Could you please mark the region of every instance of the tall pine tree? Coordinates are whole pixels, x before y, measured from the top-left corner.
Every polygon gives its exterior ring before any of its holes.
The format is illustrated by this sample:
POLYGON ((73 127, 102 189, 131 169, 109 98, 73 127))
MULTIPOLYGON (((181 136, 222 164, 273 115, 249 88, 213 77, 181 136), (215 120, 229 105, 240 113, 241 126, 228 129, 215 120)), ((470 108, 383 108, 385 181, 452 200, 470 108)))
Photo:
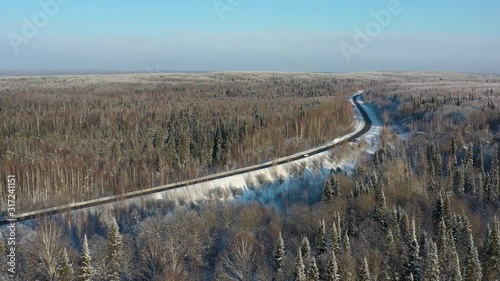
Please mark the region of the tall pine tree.
POLYGON ((309 241, 307 237, 304 237, 301 243, 300 249, 301 251, 302 256, 306 259, 310 254, 311 250, 309 241))
POLYGON ((320 280, 319 271, 317 265, 316 260, 313 256, 311 259, 311 260, 307 274, 307 281, 318 281, 320 280))
POLYGON ((494 221, 491 227, 490 233, 487 238, 486 245, 486 249, 484 265, 484 275, 487 280, 500 280, 500 227, 497 218, 494 218, 494 221))
POLYGON ((413 218, 411 225, 410 235, 408 243, 408 254, 407 273, 408 277, 411 273, 417 281, 418 279, 419 281, 421 274, 420 262, 419 253, 419 244, 416 235, 415 222, 413 218))
POLYGON ((323 255, 326 251, 327 249, 326 232, 326 228, 325 221, 323 220, 321 220, 317 231, 316 238, 316 247, 319 256, 323 255))
POLYGON ((332 226, 330 237, 331 246, 332 250, 334 250, 336 254, 338 254, 340 253, 341 243, 341 238, 338 227, 337 226, 335 222, 334 222, 332 226))
POLYGON ((66 248, 64 248, 63 253, 63 257, 62 257, 60 266, 59 271, 59 280, 62 281, 73 281, 74 279, 74 271, 72 263, 70 261, 66 248))
POLYGON ((91 263, 91 254, 89 248, 86 234, 85 234, 82 247, 83 248, 81 257, 79 265, 79 270, 78 281, 91 281, 93 276, 93 269, 91 263))
POLYGON ((338 265, 336 256, 334 252, 335 251, 330 251, 330 253, 328 259, 327 266, 324 272, 323 280, 326 281, 339 281, 340 277, 338 265))
POLYGON ((284 243, 281 232, 280 232, 277 240, 276 243, 274 251, 273 268, 275 273, 279 273, 280 272, 282 267, 285 254, 285 248, 284 243))
POLYGON ((122 272, 123 257, 122 248, 123 244, 121 235, 119 231, 119 227, 114 216, 111 220, 108 230, 108 244, 107 267, 107 281, 120 281, 120 277, 122 272))
POLYGON ((305 268, 304 264, 303 259, 300 248, 298 250, 296 264, 295 262, 294 275, 294 280, 297 281, 305 281, 306 279, 305 272, 305 268))
POLYGON ((441 273, 440 267, 439 258, 436 244, 432 241, 428 242, 429 247, 427 251, 426 264, 424 275, 424 280, 435 281, 440 281, 440 271, 441 273))
POLYGON ((474 281, 481 280, 482 274, 482 270, 478 255, 477 248, 475 247, 472 235, 469 235, 467 250, 464 267, 464 281, 474 281))
POLYGON ((371 275, 369 269, 368 263, 366 257, 364 258, 359 271, 358 278, 359 281, 371 281, 371 275))

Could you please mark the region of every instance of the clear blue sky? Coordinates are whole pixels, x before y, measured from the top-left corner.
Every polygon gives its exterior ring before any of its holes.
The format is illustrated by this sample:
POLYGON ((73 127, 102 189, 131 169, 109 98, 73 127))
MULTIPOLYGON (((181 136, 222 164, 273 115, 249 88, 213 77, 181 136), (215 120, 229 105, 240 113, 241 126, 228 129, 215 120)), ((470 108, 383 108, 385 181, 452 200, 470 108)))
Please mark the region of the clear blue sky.
POLYGON ((58 5, 58 11, 48 16, 48 25, 38 27, 34 35, 23 33, 26 25, 24 18, 33 23, 35 16, 45 14, 42 3, 53 3, 58 0, 3 1, 0 10, 0 69, 134 70, 145 71, 153 69, 186 71, 203 70, 329 71, 338 72, 388 70, 443 70, 469 72, 500 72, 500 1, 494 0, 475 1, 471 0, 399 0, 402 12, 394 14, 386 27, 382 27, 366 46, 355 45, 356 27, 362 30, 375 19, 371 13, 387 9, 389 0, 239 0, 182 0, 63 0, 69 3, 58 5), (359 50, 347 60, 341 48, 343 42, 359 50), (228 11, 216 11, 217 3, 221 9, 236 2, 228 11))

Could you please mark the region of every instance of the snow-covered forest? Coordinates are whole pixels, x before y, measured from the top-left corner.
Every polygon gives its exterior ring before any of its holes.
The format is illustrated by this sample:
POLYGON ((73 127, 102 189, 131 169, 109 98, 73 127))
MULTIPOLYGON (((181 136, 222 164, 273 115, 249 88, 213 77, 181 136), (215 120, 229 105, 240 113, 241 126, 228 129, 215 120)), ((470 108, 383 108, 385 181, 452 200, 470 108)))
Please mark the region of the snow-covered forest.
MULTIPOLYGON (((353 93, 356 86, 350 79, 333 79, 325 75, 211 73, 207 74, 162 74, 99 76, 10 77, 0 79, 0 173, 1 178, 12 173, 18 176, 17 196, 20 210, 30 210, 151 187, 260 163, 320 145, 352 130, 353 120, 352 108, 347 98, 353 93)), ((4 207, 7 195, 0 192, 0 201, 4 207)), ((0 187, 3 191, 6 183, 2 181, 0 187)))
MULTIPOLYGON (((359 158, 353 171, 334 170, 319 186, 306 184, 275 197, 273 205, 258 201, 224 201, 216 199, 175 207, 165 201, 157 200, 146 206, 119 208, 102 213, 91 213, 79 218, 62 215, 18 225, 18 280, 307 280, 486 280, 500 280, 500 94, 500 77, 491 76, 442 73, 367 73, 363 74, 301 74, 301 89, 306 89, 308 80, 321 92, 322 87, 331 84, 327 100, 354 92, 353 88, 365 88, 365 101, 369 102, 384 123, 380 145, 374 153, 365 153, 359 158)), ((295 74, 264 74, 273 81, 282 81, 295 74)), ((304 100, 298 97, 289 98, 298 111, 304 100)), ((319 123, 306 123, 303 130, 315 131, 319 123)), ((6 249, 4 239, 0 239, 0 252, 6 249)), ((20 162, 4 156, 13 165, 20 162)), ((285 140, 295 135, 286 134, 280 138, 285 140)), ((315 98, 312 91, 303 98, 315 98)), ((287 132, 276 125, 276 132, 287 132)), ((230 161, 236 161, 236 154, 232 153, 230 161)), ((239 77, 253 74, 233 74, 239 77)), ((325 112, 318 109, 318 116, 325 112)))

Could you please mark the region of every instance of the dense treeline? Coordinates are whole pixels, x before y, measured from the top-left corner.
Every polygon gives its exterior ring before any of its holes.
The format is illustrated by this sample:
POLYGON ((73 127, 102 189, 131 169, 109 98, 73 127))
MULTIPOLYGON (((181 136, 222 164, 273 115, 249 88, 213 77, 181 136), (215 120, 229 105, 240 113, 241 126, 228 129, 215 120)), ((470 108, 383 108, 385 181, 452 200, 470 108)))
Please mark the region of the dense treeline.
MULTIPOLYGON (((300 76, 251 74, 247 75, 227 74, 92 76, 63 77, 3 78, 0 82, 0 176, 17 175, 18 181, 17 195, 20 208, 57 204, 149 187, 258 163, 324 143, 351 130, 353 113, 347 97, 353 91, 345 79, 333 80, 321 75, 300 76)), ((1 193, 0 202, 6 202, 5 193, 1 193)), ((4 189, 5 182, 1 181, 0 188, 4 189)))

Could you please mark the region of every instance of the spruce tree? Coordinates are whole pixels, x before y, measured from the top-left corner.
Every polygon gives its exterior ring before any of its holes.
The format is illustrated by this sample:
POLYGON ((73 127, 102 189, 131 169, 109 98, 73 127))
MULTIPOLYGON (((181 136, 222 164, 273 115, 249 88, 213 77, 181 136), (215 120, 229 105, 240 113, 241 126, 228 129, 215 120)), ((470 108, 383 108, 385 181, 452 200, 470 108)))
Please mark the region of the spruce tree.
POLYGON ((332 226, 330 237, 331 247, 333 251, 335 251, 336 255, 340 253, 341 243, 341 237, 336 224, 335 221, 332 226))
POLYGON ((323 220, 321 220, 317 231, 316 238, 316 247, 319 256, 323 255, 326 251, 327 250, 326 231, 325 221, 323 220))
POLYGON ((330 178, 332 189, 332 195, 335 197, 341 196, 340 183, 338 177, 334 174, 332 174, 332 175, 330 178))
POLYGON ((294 274, 294 280, 297 281, 305 281, 306 279, 305 272, 305 268, 301 252, 300 247, 298 250, 296 264, 295 263, 294 274))
POLYGON ((464 270, 464 281, 474 281, 481 280, 482 276, 482 270, 478 255, 477 248, 475 247, 472 235, 469 235, 469 238, 467 247, 467 251, 465 259, 464 270))
POLYGON ((438 199, 436 201, 432 216, 433 216, 434 228, 436 230, 435 233, 439 233, 440 231, 440 225, 443 219, 443 209, 444 203, 442 195, 442 193, 439 193, 438 199))
POLYGON ((449 152, 451 156, 455 156, 457 151, 457 147, 456 140, 453 136, 451 139, 450 150, 449 152))
POLYGON ((345 232, 343 236, 342 243, 342 249, 343 253, 349 255, 349 256, 352 255, 352 250, 350 242, 350 240, 349 236, 347 232, 345 232))
POLYGON ((438 250, 441 252, 445 252, 450 244, 450 242, 449 231, 445 222, 444 223, 444 219, 442 219, 440 225, 439 229, 439 233, 438 250))
POLYGON ((316 259, 313 257, 312 256, 309 268, 307 274, 307 281, 318 281, 320 280, 319 271, 317 266, 316 259))
POLYGON ((70 261, 66 248, 64 248, 63 252, 63 256, 61 262, 59 270, 59 280, 62 281, 73 281, 74 279, 74 271, 72 263, 70 261))
POLYGON ((281 232, 280 232, 275 246, 274 253, 273 268, 276 274, 280 272, 282 267, 285 254, 285 248, 284 243, 281 232))
POLYGON ((469 236, 472 234, 471 227, 470 223, 467 216, 464 214, 462 214, 461 217, 462 223, 462 227, 460 230, 459 238, 460 240, 460 245, 464 247, 465 248, 467 248, 469 241, 469 236))
POLYGON ((383 211, 384 211, 387 209, 386 200, 384 189, 384 187, 385 186, 381 185, 378 192, 377 193, 377 207, 383 211))
POLYGON ((465 187, 465 182, 463 168, 461 165, 460 167, 456 167, 454 172, 453 179, 453 185, 454 193, 458 196, 462 196, 465 192, 464 185, 465 187))
POLYGON ((441 273, 440 267, 439 258, 436 244, 434 242, 430 241, 428 245, 429 245, 429 247, 427 251, 426 264, 424 275, 424 280, 435 281, 440 281, 440 271, 441 273))
POLYGON ((415 222, 416 221, 412 220, 410 234, 410 238, 408 242, 408 257, 407 272, 409 276, 410 272, 414 277, 415 279, 419 280, 421 275, 419 252, 419 244, 416 235, 415 222))
POLYGON ((85 234, 83 242, 81 259, 80 260, 78 281, 92 281, 93 271, 91 264, 91 257, 86 234, 85 234))
POLYGON ((467 194, 475 195, 476 193, 475 178, 475 174, 473 170, 472 166, 467 166, 465 167, 464 180, 464 192, 467 194))
POLYGON ((339 281, 340 277, 338 265, 336 256, 334 252, 335 251, 330 251, 330 254, 328 258, 327 266, 324 272, 323 280, 326 281, 339 281))
POLYGON ((450 203, 450 197, 447 195, 446 194, 443 198, 443 208, 442 213, 443 219, 446 225, 446 226, 450 227, 451 226, 452 212, 451 214, 450 203))
POLYGON ((107 281, 120 281, 120 277, 122 270, 122 260, 123 256, 122 249, 123 244, 121 234, 120 234, 118 225, 114 216, 111 220, 108 231, 108 244, 107 267, 107 281))
POLYGON ((327 179, 324 185, 323 193, 323 197, 322 199, 324 203, 329 203, 332 201, 333 197, 333 188, 329 179, 327 179))
POLYGON ((482 174, 484 174, 484 158, 482 146, 483 145, 479 144, 477 150, 476 157, 474 157, 474 167, 482 174))
POLYGON ((311 252, 310 244, 308 238, 306 237, 304 237, 301 243, 300 250, 303 257, 303 258, 307 258, 311 252))
POLYGON ((484 265, 484 275, 487 280, 500 280, 500 228, 497 217, 495 218, 493 224, 491 228, 491 233, 488 235, 486 243, 486 249, 484 265))
POLYGON ((359 271, 358 278, 359 281, 370 281, 371 279, 371 275, 369 269, 368 263, 366 257, 363 260, 362 264, 359 271))
POLYGON ((397 268, 398 266, 398 256, 396 247, 393 235, 391 229, 389 229, 386 238, 386 242, 384 248, 384 259, 381 266, 380 280, 387 280, 385 281, 394 280, 399 280, 400 278, 397 268))
POLYGON ((461 272, 459 256, 456 250, 456 248, 454 248, 451 252, 451 258, 449 261, 449 267, 450 267, 448 276, 448 280, 453 281, 462 281, 462 276, 461 272))
POLYGON ((399 221, 398 219, 399 224, 400 236, 401 237, 406 240, 408 240, 410 237, 409 221, 408 216, 405 210, 399 207, 398 211, 399 213, 399 221))

